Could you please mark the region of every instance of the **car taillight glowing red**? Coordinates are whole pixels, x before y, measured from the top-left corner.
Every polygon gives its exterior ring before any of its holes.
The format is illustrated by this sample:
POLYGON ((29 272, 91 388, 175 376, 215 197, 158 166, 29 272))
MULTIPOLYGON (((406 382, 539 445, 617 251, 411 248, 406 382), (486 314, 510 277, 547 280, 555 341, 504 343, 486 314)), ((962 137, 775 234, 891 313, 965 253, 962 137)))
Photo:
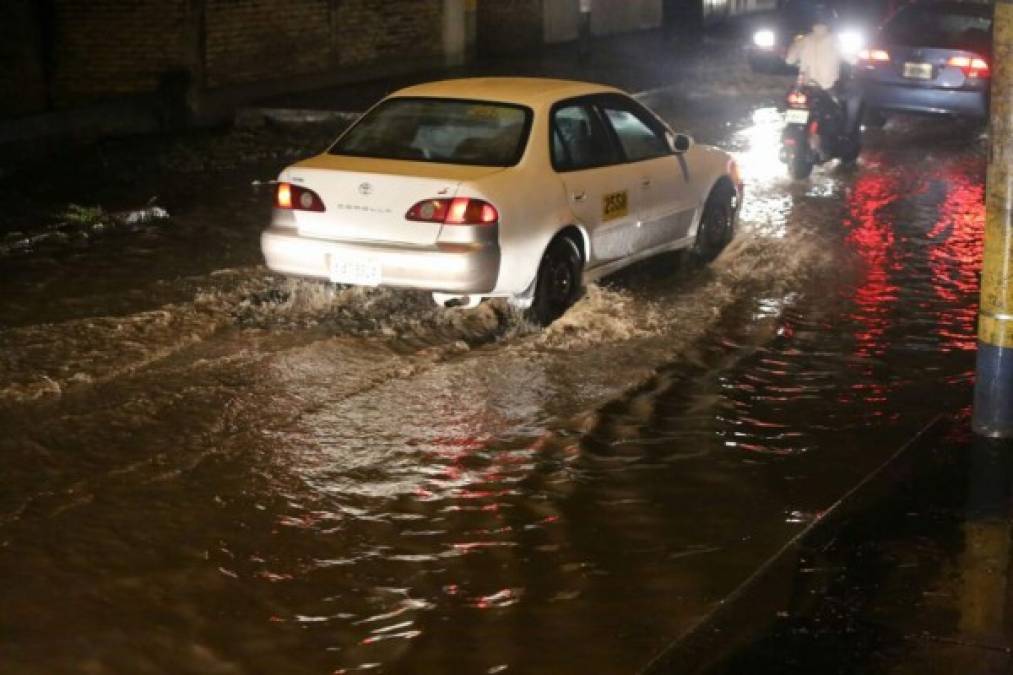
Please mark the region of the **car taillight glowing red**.
POLYGON ((279 208, 288 209, 292 208, 292 201, 291 186, 287 183, 279 183, 277 187, 276 196, 276 206, 279 208))
POLYGON ((457 197, 452 199, 430 199, 416 203, 406 214, 405 218, 412 221, 427 222, 433 222, 457 225, 490 225, 499 221, 499 213, 494 206, 484 201, 466 197, 457 197))
POLYGON ((868 65, 871 66, 877 63, 884 63, 890 61, 889 53, 881 49, 862 49, 858 54, 860 61, 864 62, 868 65))
POLYGON ((318 195, 311 190, 287 183, 282 182, 277 185, 275 204, 276 208, 322 212, 326 211, 324 204, 318 195))
POLYGON ((947 65, 960 68, 968 78, 986 78, 990 75, 988 63, 983 59, 977 57, 955 56, 948 60, 947 65))

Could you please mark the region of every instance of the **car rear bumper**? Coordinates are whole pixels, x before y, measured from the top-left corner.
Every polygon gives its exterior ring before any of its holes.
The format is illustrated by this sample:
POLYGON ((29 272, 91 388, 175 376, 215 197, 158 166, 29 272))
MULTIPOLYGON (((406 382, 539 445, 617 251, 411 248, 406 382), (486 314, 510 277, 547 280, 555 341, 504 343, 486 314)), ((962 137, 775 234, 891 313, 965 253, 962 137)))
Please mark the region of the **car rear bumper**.
POLYGON ((301 236, 297 230, 279 229, 267 229, 261 234, 261 247, 267 267, 273 271, 287 275, 331 280, 332 262, 338 258, 375 261, 380 267, 379 285, 451 293, 478 294, 492 292, 498 280, 500 261, 500 248, 495 241, 437 247, 400 246, 367 242, 343 242, 301 236))
POLYGON ((988 102, 985 90, 956 90, 922 87, 914 87, 866 82, 862 84, 863 99, 866 106, 884 110, 904 112, 935 114, 950 114, 972 118, 988 118, 988 102))

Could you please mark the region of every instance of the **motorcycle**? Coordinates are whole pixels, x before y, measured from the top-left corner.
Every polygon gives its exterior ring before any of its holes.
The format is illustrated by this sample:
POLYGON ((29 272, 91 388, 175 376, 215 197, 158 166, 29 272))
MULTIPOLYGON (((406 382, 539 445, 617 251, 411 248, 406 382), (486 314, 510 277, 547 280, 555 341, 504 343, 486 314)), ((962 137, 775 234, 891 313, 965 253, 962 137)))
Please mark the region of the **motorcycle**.
POLYGON ((826 91, 819 87, 798 83, 787 93, 786 104, 785 126, 782 132, 780 159, 787 165, 792 179, 804 179, 810 175, 815 165, 837 158, 846 163, 855 162, 860 152, 860 136, 857 131, 851 132, 846 128, 845 113, 841 105, 826 91))

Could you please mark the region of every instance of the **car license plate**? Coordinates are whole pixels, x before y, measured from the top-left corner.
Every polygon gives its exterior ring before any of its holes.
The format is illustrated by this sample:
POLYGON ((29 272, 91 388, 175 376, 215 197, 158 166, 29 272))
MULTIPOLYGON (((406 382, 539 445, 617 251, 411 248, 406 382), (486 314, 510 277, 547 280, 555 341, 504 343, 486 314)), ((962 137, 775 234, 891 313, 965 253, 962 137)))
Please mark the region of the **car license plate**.
POLYGON ((792 124, 803 124, 807 123, 809 116, 809 110, 805 109, 788 109, 786 113, 786 122, 792 124))
POLYGON ((330 280, 334 283, 338 283, 365 286, 378 286, 382 279, 382 268, 379 262, 370 258, 354 257, 339 255, 331 255, 329 261, 330 280))
POLYGON ((918 79, 932 79, 932 66, 928 63, 921 63, 905 62, 903 68, 903 75, 905 78, 918 79))

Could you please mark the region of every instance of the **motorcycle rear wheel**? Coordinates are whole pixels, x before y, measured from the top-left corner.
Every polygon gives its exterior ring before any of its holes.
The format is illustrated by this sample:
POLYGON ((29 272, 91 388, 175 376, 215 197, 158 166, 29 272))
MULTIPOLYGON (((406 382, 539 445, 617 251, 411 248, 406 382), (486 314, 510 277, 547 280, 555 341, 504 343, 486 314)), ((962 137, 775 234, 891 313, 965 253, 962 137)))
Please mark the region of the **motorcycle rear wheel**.
POLYGON ((796 180, 802 180, 808 178, 813 170, 814 164, 805 154, 796 152, 789 157, 788 163, 789 173, 792 178, 796 180))

